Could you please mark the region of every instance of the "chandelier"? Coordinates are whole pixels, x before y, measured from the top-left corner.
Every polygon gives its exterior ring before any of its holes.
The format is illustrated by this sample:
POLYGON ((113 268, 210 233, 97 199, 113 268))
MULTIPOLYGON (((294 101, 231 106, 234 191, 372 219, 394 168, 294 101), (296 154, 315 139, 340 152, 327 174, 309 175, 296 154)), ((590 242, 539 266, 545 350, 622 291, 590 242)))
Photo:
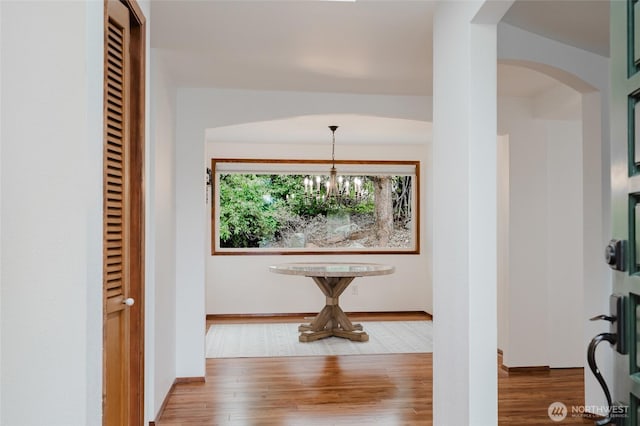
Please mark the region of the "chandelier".
POLYGON ((304 178, 304 194, 306 203, 322 205, 329 207, 352 207, 364 201, 369 200, 369 191, 365 190, 363 178, 358 177, 338 176, 335 164, 335 132, 339 126, 332 125, 328 127, 332 133, 332 166, 328 176, 309 176, 304 178))

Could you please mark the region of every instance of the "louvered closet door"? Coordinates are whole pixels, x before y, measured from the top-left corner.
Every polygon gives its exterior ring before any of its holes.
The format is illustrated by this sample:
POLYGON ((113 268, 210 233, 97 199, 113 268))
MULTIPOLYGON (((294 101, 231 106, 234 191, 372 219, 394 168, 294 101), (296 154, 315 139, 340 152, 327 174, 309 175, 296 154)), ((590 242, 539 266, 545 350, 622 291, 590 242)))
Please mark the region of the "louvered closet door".
POLYGON ((129 357, 130 307, 124 302, 129 296, 130 275, 129 248, 130 219, 128 213, 130 208, 129 153, 130 147, 128 111, 129 87, 128 71, 130 62, 129 55, 129 10, 118 1, 108 1, 107 6, 108 14, 105 45, 105 102, 104 181, 104 202, 103 281, 105 320, 104 340, 105 348, 104 425, 129 425, 129 357))

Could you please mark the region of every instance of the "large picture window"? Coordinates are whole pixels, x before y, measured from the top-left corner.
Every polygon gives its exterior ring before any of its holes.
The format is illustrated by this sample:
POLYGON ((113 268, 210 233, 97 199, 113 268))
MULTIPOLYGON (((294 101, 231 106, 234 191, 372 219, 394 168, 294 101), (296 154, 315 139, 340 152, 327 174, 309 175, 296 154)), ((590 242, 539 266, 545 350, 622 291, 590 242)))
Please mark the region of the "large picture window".
POLYGON ((212 255, 244 254, 297 254, 374 253, 381 254, 398 253, 419 254, 419 161, 335 161, 334 185, 329 184, 331 162, 315 160, 212 159, 212 255), (327 192, 332 185, 335 190, 327 192))

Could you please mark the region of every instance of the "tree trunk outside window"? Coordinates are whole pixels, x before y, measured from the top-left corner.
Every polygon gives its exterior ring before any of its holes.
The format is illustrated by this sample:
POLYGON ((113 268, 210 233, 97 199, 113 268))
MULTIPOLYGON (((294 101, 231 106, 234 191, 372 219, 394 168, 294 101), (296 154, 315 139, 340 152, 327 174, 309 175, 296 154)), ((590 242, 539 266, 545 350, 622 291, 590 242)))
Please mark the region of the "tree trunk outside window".
POLYGON ((393 230, 393 208, 392 185, 392 178, 389 176, 379 176, 371 178, 374 184, 375 207, 376 223, 376 235, 378 242, 378 246, 384 247, 388 246, 393 230))

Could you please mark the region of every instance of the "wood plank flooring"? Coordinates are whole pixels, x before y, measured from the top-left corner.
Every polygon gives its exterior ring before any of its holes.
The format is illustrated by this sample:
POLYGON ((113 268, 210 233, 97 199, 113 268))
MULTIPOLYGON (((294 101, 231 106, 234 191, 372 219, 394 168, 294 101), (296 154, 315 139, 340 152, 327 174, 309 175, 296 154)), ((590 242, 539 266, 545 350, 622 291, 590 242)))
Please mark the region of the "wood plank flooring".
MULTIPOLYGON (((386 354, 382 355, 364 355, 269 358, 210 359, 206 360, 206 383, 178 383, 168 399, 162 416, 155 424, 159 426, 243 425, 248 426, 307 425, 432 425, 432 354, 386 354)), ((546 372, 507 374, 499 370, 498 376, 499 398, 499 424, 530 426, 554 424, 547 415, 548 404, 560 400, 570 407, 583 405, 583 369, 562 369, 546 372)), ((569 416, 560 424, 593 424, 593 420, 569 416)))

